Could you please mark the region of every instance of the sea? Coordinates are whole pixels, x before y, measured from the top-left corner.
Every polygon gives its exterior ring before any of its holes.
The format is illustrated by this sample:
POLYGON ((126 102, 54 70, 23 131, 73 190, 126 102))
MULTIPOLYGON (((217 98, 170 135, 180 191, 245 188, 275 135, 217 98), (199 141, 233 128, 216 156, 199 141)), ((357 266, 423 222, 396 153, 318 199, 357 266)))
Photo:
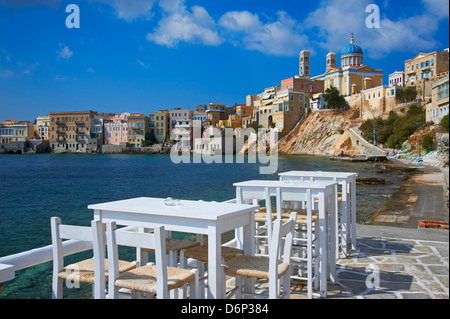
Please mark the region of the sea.
MULTIPOLYGON (((0 156, 0 257, 18 253, 45 246, 51 245, 50 218, 56 215, 62 219, 63 224, 89 226, 93 216, 87 205, 138 197, 176 198, 189 200, 224 201, 235 198, 235 188, 232 183, 256 179, 279 179, 278 173, 294 170, 357 172, 360 178, 384 178, 388 185, 357 185, 357 222, 362 224, 370 220, 377 210, 389 199, 404 180, 402 173, 393 174, 385 172, 371 163, 356 163, 333 161, 327 157, 313 156, 279 156, 277 173, 265 175, 260 174, 261 163, 244 159, 244 164, 234 160, 229 163, 207 163, 203 160, 199 163, 174 163, 169 155, 131 155, 31 154, 0 156)), ((0 299, 46 299, 51 298, 52 261, 26 269, 17 271, 15 279, 4 283, 5 289, 0 295, 0 299)), ((92 295, 91 285, 83 285, 78 289, 64 289, 64 298, 86 298, 92 295)), ((66 263, 74 262, 86 256, 86 252, 65 258, 66 263)), ((177 234, 180 238, 192 236, 191 234, 177 234)), ((123 252, 131 258, 132 251, 123 252)))

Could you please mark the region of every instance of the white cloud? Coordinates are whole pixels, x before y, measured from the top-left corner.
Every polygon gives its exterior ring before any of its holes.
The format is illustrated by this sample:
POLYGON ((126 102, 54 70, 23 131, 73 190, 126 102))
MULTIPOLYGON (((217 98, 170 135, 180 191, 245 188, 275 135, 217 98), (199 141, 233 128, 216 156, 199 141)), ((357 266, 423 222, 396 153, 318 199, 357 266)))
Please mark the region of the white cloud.
POLYGON ((248 31, 257 29, 262 27, 262 25, 257 14, 253 14, 247 11, 231 11, 226 13, 220 18, 219 23, 221 26, 229 30, 236 32, 248 31))
POLYGON ((141 61, 142 60, 136 59, 136 62, 142 67, 146 68, 146 69, 150 68, 150 66, 141 61))
POLYGON ((253 14, 247 11, 233 11, 225 13, 220 19, 219 23, 228 33, 234 40, 235 45, 241 45, 250 50, 256 50, 270 55, 287 56, 295 56, 302 48, 308 44, 308 38, 299 27, 300 23, 289 16, 286 12, 282 11, 277 12, 277 20, 274 22, 263 23, 257 14, 253 14))
POLYGON ((58 59, 63 59, 68 60, 73 56, 73 52, 69 49, 69 47, 65 45, 60 43, 59 46, 60 46, 60 50, 56 53, 58 53, 58 59))
POLYGON ((216 46, 222 44, 223 40, 219 35, 217 31, 215 22, 204 8, 199 6, 195 6, 191 7, 191 12, 184 7, 184 1, 175 1, 161 1, 160 6, 165 12, 165 16, 159 21, 158 26, 152 33, 147 34, 147 40, 169 47, 176 47, 179 42, 184 42, 212 46, 216 46))
POLYGON ((449 1, 447 0, 422 0, 423 3, 425 7, 429 13, 434 15, 439 19, 448 19, 449 17, 449 1))
POLYGON ((334 0, 327 0, 321 2, 318 8, 305 19, 304 24, 317 31, 317 37, 313 40, 314 44, 324 49, 339 52, 349 43, 351 33, 355 33, 355 42, 361 46, 370 57, 377 58, 384 58, 393 52, 402 51, 434 50, 437 44, 432 35, 438 30, 439 17, 431 13, 440 2, 447 2, 448 9, 448 0, 422 0, 427 9, 419 14, 406 18, 390 19, 384 15, 381 7, 381 28, 370 29, 366 27, 366 19, 369 14, 364 11, 366 7, 373 0, 348 0, 344 1, 334 0))

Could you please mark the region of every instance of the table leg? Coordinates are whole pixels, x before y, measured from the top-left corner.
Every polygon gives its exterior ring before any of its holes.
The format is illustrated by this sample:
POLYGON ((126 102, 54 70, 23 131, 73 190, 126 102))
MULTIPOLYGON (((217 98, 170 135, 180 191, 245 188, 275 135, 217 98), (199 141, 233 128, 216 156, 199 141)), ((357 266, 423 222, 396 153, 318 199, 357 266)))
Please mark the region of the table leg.
POLYGON ((327 259, 328 251, 327 253, 328 241, 328 235, 327 237, 328 229, 324 194, 323 192, 319 194, 319 256, 320 264, 319 268, 320 282, 320 293, 321 297, 326 297, 327 293, 327 268, 328 263, 327 259))
POLYGON ((223 299, 224 293, 224 287, 222 278, 223 278, 221 262, 221 234, 215 226, 209 226, 208 229, 208 299, 223 299))
MULTIPOLYGON (((255 230, 254 223, 255 225, 254 215, 253 211, 249 213, 249 217, 250 223, 242 227, 244 236, 244 243, 243 247, 244 251, 244 255, 249 256, 254 256, 256 247, 254 239, 255 237, 255 230)), ((244 291, 251 293, 254 293, 256 278, 244 278, 244 291)))
POLYGON ((342 255, 344 258, 347 257, 347 253, 348 241, 350 237, 349 226, 350 219, 349 218, 349 208, 348 201, 349 203, 348 192, 348 184, 349 183, 346 182, 342 183, 342 203, 341 226, 341 245, 342 255))
POLYGON ((351 228, 352 226, 351 235, 352 249, 356 249, 356 177, 354 177, 352 182, 351 185, 351 228))
POLYGON ((339 247, 339 244, 335 226, 338 224, 338 220, 336 218, 336 214, 335 210, 336 208, 334 199, 337 195, 336 191, 337 187, 332 189, 332 193, 328 195, 326 199, 327 203, 327 207, 329 207, 328 214, 329 218, 330 232, 329 237, 330 241, 328 261, 328 270, 331 282, 334 283, 336 282, 336 247, 339 247))

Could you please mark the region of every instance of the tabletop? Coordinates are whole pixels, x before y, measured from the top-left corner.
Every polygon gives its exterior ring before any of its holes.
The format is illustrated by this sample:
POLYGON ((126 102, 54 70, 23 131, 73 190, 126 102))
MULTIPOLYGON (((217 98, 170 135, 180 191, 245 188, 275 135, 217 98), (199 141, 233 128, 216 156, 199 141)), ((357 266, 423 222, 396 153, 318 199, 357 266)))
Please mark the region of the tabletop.
POLYGON ((314 171, 291 171, 287 172, 279 173, 279 176, 301 177, 313 177, 334 178, 346 178, 354 176, 358 176, 358 174, 357 173, 345 172, 334 172, 314 171))
POLYGON ((214 220, 218 220, 224 217, 228 217, 259 208, 257 205, 252 205, 229 203, 199 201, 187 200, 173 200, 173 206, 166 205, 166 199, 146 197, 129 199, 89 205, 88 209, 107 211, 124 212, 140 214, 149 214, 185 218, 214 220))
POLYGON ((337 183, 331 181, 316 181, 312 182, 308 181, 289 181, 267 180, 249 180, 251 181, 246 181, 232 184, 236 187, 259 187, 280 188, 278 187, 285 188, 301 188, 318 189, 322 189, 333 186, 337 183))

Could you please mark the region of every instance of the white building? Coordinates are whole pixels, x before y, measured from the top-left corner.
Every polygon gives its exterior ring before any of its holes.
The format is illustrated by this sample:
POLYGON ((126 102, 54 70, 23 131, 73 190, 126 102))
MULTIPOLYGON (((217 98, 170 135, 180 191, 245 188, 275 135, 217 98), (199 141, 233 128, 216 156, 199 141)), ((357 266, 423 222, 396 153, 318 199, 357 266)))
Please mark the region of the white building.
POLYGON ((36 118, 36 122, 37 132, 38 138, 45 140, 49 140, 49 130, 50 122, 50 118, 47 114, 47 116, 39 116, 36 118))
POLYGON ((402 71, 395 71, 395 72, 389 75, 389 86, 391 87, 398 86, 402 86, 403 88, 405 81, 404 72, 402 71))
POLYGON ((323 96, 325 95, 322 93, 316 93, 315 95, 314 93, 310 99, 310 106, 311 110, 315 111, 320 110, 326 110, 327 108, 327 103, 324 99, 323 96))

